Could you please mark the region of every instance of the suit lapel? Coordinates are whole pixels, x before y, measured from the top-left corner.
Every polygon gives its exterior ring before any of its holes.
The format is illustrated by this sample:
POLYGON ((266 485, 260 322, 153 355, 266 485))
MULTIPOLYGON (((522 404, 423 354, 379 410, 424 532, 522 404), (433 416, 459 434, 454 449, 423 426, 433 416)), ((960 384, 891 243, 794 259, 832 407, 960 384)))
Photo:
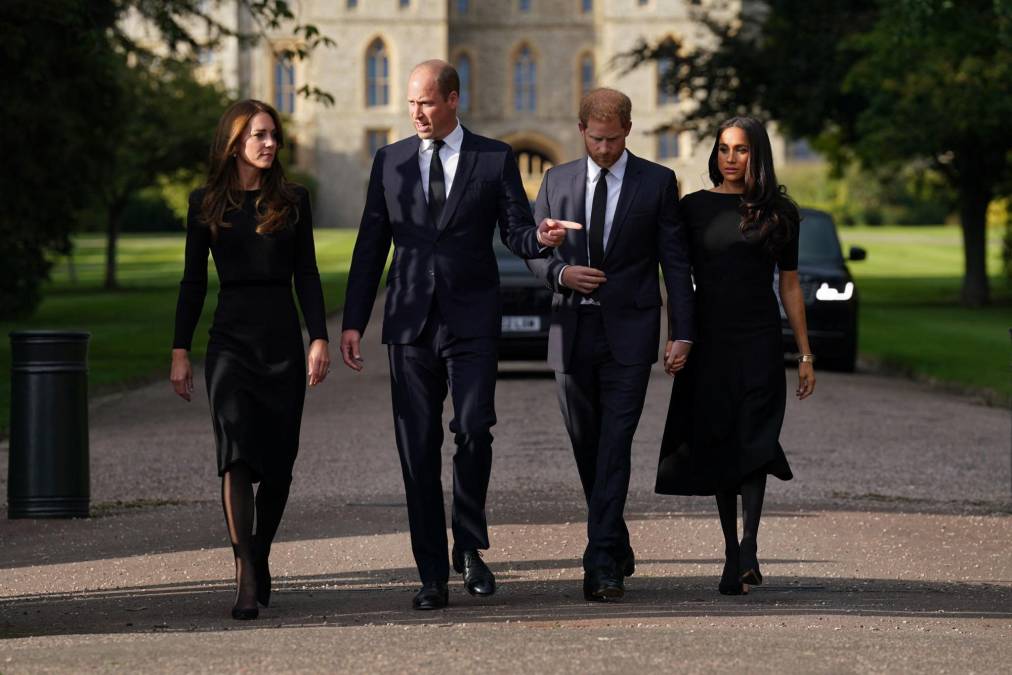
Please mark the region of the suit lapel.
POLYGON ((474 147, 472 135, 469 131, 463 129, 464 134, 458 159, 456 170, 449 195, 444 206, 440 221, 436 227, 441 233, 447 226, 461 200, 463 194, 466 190, 468 181, 476 163, 478 154, 474 147))
POLYGON ((604 255, 605 260, 614 248, 632 203, 634 202, 639 183, 638 176, 641 171, 639 159, 630 152, 628 158, 618 202, 604 255))
MULTIPOLYGON (((401 176, 404 186, 412 186, 407 203, 402 202, 402 208, 411 215, 411 221, 423 226, 431 226, 428 214, 427 201, 423 189, 419 164, 418 153, 421 140, 416 136, 411 143, 406 144, 408 151, 399 160, 397 164, 397 171, 401 176)), ((404 192, 400 194, 407 196, 404 192)))
POLYGON ((576 258, 577 264, 589 266, 589 255, 587 239, 586 195, 587 163, 585 158, 573 176, 570 191, 573 201, 573 220, 583 225, 582 229, 571 231, 567 238, 577 250, 576 258))

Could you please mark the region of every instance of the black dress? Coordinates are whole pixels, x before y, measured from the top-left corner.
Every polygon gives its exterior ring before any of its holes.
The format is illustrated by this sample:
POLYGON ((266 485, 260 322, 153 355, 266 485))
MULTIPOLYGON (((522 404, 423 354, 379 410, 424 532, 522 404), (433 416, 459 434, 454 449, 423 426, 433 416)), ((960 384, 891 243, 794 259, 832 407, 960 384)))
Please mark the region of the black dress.
POLYGON ((305 354, 299 319, 291 291, 293 282, 311 340, 327 338, 323 294, 315 257, 311 208, 307 191, 296 187, 298 199, 297 221, 271 234, 256 233, 256 201, 260 191, 246 191, 242 209, 226 212, 225 221, 232 227, 219 227, 216 241, 199 216, 203 189, 191 193, 187 227, 184 270, 176 311, 174 348, 189 349, 206 295, 208 251, 213 257, 221 285, 205 358, 205 377, 217 446, 218 471, 221 476, 234 462, 243 461, 259 478, 289 479, 297 452, 306 384, 305 354))
POLYGON ((760 470, 787 481, 793 477, 779 440, 786 402, 786 385, 779 307, 773 288, 775 266, 785 271, 797 269, 798 243, 796 235, 774 255, 755 237, 740 233, 740 196, 703 190, 684 197, 680 204, 682 218, 687 228, 696 293, 697 336, 685 368, 675 377, 660 455, 655 491, 662 494, 705 495, 738 490, 744 476, 760 470))

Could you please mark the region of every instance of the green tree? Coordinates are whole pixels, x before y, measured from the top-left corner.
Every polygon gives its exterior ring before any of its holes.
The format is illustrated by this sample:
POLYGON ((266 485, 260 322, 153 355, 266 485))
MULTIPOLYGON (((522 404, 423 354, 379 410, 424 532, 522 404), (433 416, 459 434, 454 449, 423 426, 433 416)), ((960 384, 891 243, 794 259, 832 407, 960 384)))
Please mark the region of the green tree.
POLYGON ((106 149, 109 160, 89 179, 90 191, 104 216, 106 228, 106 265, 104 286, 108 291, 117 288, 116 269, 116 251, 124 211, 130 199, 137 191, 154 184, 160 177, 184 171, 197 171, 203 166, 217 120, 228 101, 220 87, 196 82, 189 64, 164 60, 150 68, 129 68, 124 63, 120 70, 121 90, 124 102, 106 149))
MULTIPOLYGON (((317 48, 334 44, 312 25, 298 22, 286 0, 236 0, 251 19, 252 29, 243 33, 214 19, 216 0, 6 0, 0 3, 0 64, 5 75, 0 84, 5 115, 0 138, 11 170, 0 195, 4 208, 0 220, 0 320, 28 316, 39 303, 41 285, 48 276, 50 255, 70 252, 70 236, 83 210, 102 203, 113 215, 123 194, 140 183, 124 173, 129 170, 151 177, 153 168, 171 165, 158 146, 147 146, 142 154, 123 157, 126 146, 139 138, 152 140, 151 129, 139 129, 138 124, 162 120, 137 96, 144 91, 156 97, 193 96, 195 101, 207 101, 209 97, 179 70, 194 62, 200 50, 218 46, 224 38, 235 37, 246 45, 283 26, 297 38, 297 45, 276 50, 278 56, 301 59, 317 48), (132 11, 157 29, 158 48, 136 44, 123 29, 122 19, 132 11), (154 80, 163 74, 171 80, 163 85, 154 80), (138 164, 146 158, 151 166, 138 164)), ((326 103, 334 100, 325 92, 306 84, 299 93, 326 103)), ((186 115, 199 113, 205 121, 208 110, 195 111, 177 97, 171 105, 186 115)), ((189 161, 203 160, 212 126, 199 130, 205 144, 189 161)), ((115 269, 115 233, 111 240, 110 266, 115 269)), ((220 114, 222 105, 218 102, 212 112, 220 114)))
POLYGON ((675 127, 710 131, 718 119, 734 114, 753 114, 773 119, 791 136, 809 138, 839 166, 856 159, 871 169, 908 166, 915 161, 925 161, 942 175, 958 196, 965 260, 962 300, 971 307, 988 303, 990 295, 986 265, 986 210, 992 198, 1006 193, 1012 166, 1012 96, 1007 95, 1012 76, 1012 0, 830 0, 814 3, 803 0, 769 0, 764 7, 733 18, 726 6, 701 17, 710 32, 709 44, 672 41, 656 45, 642 44, 630 57, 632 67, 661 57, 675 60, 666 85, 691 97, 697 106, 675 127))

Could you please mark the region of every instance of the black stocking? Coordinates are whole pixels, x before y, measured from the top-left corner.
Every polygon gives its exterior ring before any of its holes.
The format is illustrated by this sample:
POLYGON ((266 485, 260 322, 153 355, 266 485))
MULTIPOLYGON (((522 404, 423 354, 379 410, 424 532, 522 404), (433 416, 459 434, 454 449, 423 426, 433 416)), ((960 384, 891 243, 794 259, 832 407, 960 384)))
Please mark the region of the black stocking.
POLYGON ((252 540, 252 534, 254 518, 254 496, 251 470, 244 464, 236 463, 231 466, 222 477, 222 503, 227 527, 235 558, 237 589, 235 605, 240 608, 256 608, 256 586, 253 566, 254 554, 252 540))
POLYGON ((729 558, 733 556, 736 561, 739 547, 737 533, 737 493, 731 492, 716 493, 716 498, 722 531, 725 543, 725 555, 729 558))
POLYGON ((271 544, 277 532, 288 499, 291 482, 291 478, 280 480, 270 480, 263 478, 256 493, 256 535, 257 543, 265 553, 269 552, 271 544))
POLYGON ((742 542, 752 546, 756 545, 757 534, 760 523, 767 477, 764 470, 748 475, 741 485, 743 527, 742 542))

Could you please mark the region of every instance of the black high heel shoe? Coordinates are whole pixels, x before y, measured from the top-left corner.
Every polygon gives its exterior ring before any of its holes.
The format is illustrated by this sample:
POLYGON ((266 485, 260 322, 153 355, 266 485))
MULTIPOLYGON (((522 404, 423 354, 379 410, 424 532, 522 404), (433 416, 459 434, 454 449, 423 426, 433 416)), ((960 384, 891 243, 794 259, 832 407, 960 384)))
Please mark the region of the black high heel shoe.
POLYGON ((739 561, 740 579, 741 583, 757 586, 763 584, 763 578, 761 573, 757 556, 757 544, 754 540, 743 540, 740 546, 739 561))
POLYGON ((234 620, 241 620, 241 621, 258 619, 259 614, 259 609, 255 603, 252 607, 239 607, 239 596, 243 583, 241 570, 242 566, 238 554, 238 547, 232 546, 235 552, 237 564, 237 576, 236 599, 231 610, 231 615, 234 620))
POLYGON ((265 607, 269 607, 272 582, 269 569, 269 558, 270 546, 257 538, 254 538, 254 558, 253 563, 256 580, 256 594, 258 603, 265 607))
POLYGON ((726 555, 725 563, 718 587, 719 593, 723 595, 741 595, 745 594, 744 585, 741 580, 738 570, 738 554, 726 555))

